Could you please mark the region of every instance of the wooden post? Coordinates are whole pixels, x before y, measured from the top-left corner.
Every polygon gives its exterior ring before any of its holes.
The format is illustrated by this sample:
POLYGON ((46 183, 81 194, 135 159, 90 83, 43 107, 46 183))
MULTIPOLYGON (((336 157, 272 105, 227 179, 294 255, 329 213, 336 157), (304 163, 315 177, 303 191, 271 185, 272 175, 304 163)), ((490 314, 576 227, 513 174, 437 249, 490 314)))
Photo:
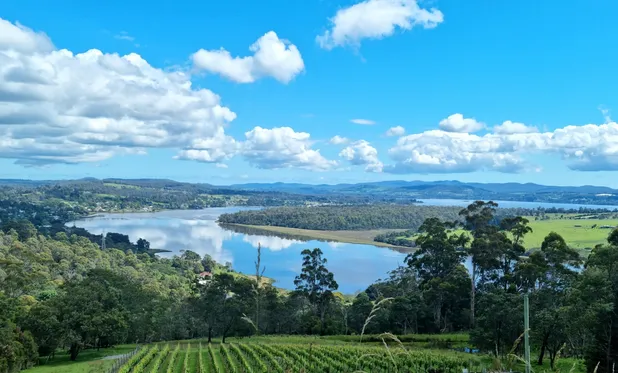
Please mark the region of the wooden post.
POLYGON ((530 356, 529 332, 529 299, 528 294, 524 294, 524 326, 525 330, 524 335, 525 360, 526 368, 525 373, 531 373, 530 356))

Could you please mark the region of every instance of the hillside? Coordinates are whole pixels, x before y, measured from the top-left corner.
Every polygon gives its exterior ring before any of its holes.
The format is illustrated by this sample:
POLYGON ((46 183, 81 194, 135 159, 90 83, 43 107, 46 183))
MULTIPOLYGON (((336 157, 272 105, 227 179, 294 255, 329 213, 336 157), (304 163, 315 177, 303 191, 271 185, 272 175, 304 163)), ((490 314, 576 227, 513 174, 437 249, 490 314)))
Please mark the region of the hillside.
MULTIPOLYGON (((87 178, 78 180, 38 180, 0 179, 0 187, 17 187, 26 189, 57 188, 70 188, 87 191, 95 190, 100 194, 140 196, 147 194, 160 193, 197 196, 203 195, 226 196, 237 195, 253 203, 259 202, 270 205, 302 204, 301 200, 306 202, 317 203, 372 203, 379 202, 407 204, 417 199, 447 199, 521 201, 535 202, 610 205, 618 205, 618 189, 602 186, 555 186, 530 183, 467 183, 456 181, 386 181, 366 183, 342 184, 264 183, 253 183, 230 185, 214 185, 206 183, 190 183, 164 179, 101 179, 87 178)), ((205 204, 200 201, 198 205, 205 204)))
POLYGON ((433 182, 415 181, 385 181, 379 182, 351 184, 321 185, 274 183, 256 183, 232 185, 230 188, 257 191, 276 191, 292 193, 321 195, 331 193, 338 193, 346 195, 364 194, 385 195, 423 199, 472 199, 558 203, 595 204, 618 205, 618 190, 602 186, 549 186, 530 183, 465 183, 457 181, 437 181, 433 182))

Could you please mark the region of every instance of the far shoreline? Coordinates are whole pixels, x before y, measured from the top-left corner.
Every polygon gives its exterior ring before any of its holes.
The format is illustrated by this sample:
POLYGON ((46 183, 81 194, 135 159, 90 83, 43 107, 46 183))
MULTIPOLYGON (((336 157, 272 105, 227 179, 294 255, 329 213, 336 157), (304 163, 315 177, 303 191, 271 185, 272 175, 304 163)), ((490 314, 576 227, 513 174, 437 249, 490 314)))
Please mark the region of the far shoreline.
POLYGON ((344 243, 368 245, 389 248, 404 253, 410 253, 414 251, 414 248, 402 246, 398 246, 386 243, 374 241, 372 238, 379 234, 396 231, 404 231, 404 229, 394 229, 356 230, 343 230, 339 231, 325 230, 313 230, 275 226, 264 226, 240 224, 218 224, 221 226, 228 229, 236 227, 243 229, 249 229, 266 233, 276 234, 281 236, 285 236, 310 240, 315 240, 327 242, 339 242, 344 243))

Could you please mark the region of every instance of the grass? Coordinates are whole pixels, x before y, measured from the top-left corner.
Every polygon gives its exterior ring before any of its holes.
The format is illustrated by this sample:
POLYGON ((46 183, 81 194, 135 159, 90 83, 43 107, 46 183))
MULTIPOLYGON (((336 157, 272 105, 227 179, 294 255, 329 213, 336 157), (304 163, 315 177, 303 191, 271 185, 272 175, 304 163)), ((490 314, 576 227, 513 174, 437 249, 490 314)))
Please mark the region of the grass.
POLYGON ((540 247, 546 235, 553 231, 559 233, 571 247, 578 249, 593 248, 596 244, 605 243, 608 236, 611 232, 611 229, 601 229, 597 227, 604 225, 618 226, 618 219, 586 219, 580 220, 566 219, 535 220, 531 217, 528 217, 533 232, 527 235, 524 240, 524 244, 526 248, 535 248, 540 247), (596 224, 597 228, 591 228, 596 224))
POLYGON ((104 357, 124 354, 130 352, 135 349, 135 345, 123 345, 112 348, 97 350, 85 350, 78 355, 77 361, 74 362, 70 361, 69 354, 65 352, 56 354, 55 358, 45 363, 46 358, 41 358, 41 365, 26 370, 23 372, 32 373, 106 373, 112 366, 115 360, 111 359, 103 360, 104 357))
POLYGON ((360 231, 346 230, 339 231, 327 230, 313 230, 293 228, 273 226, 265 226, 234 224, 228 224, 231 226, 237 226, 267 232, 271 232, 294 238, 308 239, 324 241, 330 241, 387 247, 410 252, 410 248, 402 247, 374 241, 374 237, 380 234, 403 230, 397 229, 358 230, 360 231))
MULTIPOLYGON (((523 246, 528 249, 536 249, 541 247, 543 241, 548 234, 552 232, 556 232, 562 236, 570 247, 580 250, 590 249, 599 244, 606 243, 607 237, 613 230, 598 228, 603 225, 612 226, 618 226, 618 219, 587 219, 579 220, 557 217, 547 220, 534 220, 534 217, 526 217, 530 221, 529 225, 533 231, 525 236, 523 242, 523 246)), ((465 231, 460 229, 453 232, 458 234, 465 231)), ((414 237, 402 237, 412 241, 414 237)))

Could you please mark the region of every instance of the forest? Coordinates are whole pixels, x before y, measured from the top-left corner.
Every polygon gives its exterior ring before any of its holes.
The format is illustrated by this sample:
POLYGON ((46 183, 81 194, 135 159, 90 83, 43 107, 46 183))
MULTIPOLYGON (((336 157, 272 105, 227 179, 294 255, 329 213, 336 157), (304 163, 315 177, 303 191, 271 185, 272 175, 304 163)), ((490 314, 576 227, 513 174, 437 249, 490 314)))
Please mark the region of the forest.
MULTIPOLYGON (((427 218, 435 217, 447 221, 457 221, 461 222, 460 207, 450 206, 434 206, 418 204, 407 205, 385 204, 376 203, 369 205, 340 205, 310 206, 302 208, 294 207, 276 207, 258 210, 242 211, 230 214, 222 214, 219 218, 219 222, 223 224, 236 224, 262 226, 274 226, 315 230, 357 230, 380 229, 403 229, 416 231, 427 218)), ((538 208, 534 209, 518 208, 500 208, 494 213, 492 223, 497 224, 503 217, 512 216, 533 216, 537 219, 544 219, 547 214, 588 213, 595 213, 606 212, 606 210, 590 209, 576 209, 570 210, 554 208, 538 208)))
POLYGON ((527 254, 519 242, 531 231, 527 220, 518 216, 504 217, 496 224, 497 204, 478 201, 456 213, 456 222, 430 216, 420 224, 416 241, 418 250, 408 256, 405 264, 353 297, 339 293, 335 274, 328 270, 328 262, 321 250, 308 247, 298 259, 302 266, 292 291, 284 291, 260 280, 265 263, 260 261, 260 250, 256 252, 256 279, 240 275, 192 251, 167 259, 130 249, 102 248, 86 238, 59 232, 52 236, 30 229, 30 236, 21 236, 14 228, 0 233, 0 337, 0 372, 15 372, 33 365, 41 357, 53 356, 58 349, 66 349, 75 361, 84 350, 126 343, 164 341, 198 338, 211 339, 255 335, 353 335, 389 332, 398 335, 433 333, 469 332, 474 347, 497 358, 522 354, 521 336, 523 332, 522 311, 524 293, 530 297, 531 319, 531 339, 536 363, 547 361, 553 366, 559 357, 583 358, 589 372, 610 373, 618 355, 618 231, 609 232, 607 243, 594 248, 587 258, 582 258, 555 231, 546 237, 540 249, 527 254), (458 225, 470 234, 454 234, 452 228, 458 225), (463 264, 469 257, 473 268, 469 272, 463 264))
POLYGON ((374 241, 379 242, 387 243, 395 246, 408 247, 416 247, 416 243, 413 238, 417 235, 417 230, 407 230, 405 231, 398 231, 380 234, 374 237, 374 241))

